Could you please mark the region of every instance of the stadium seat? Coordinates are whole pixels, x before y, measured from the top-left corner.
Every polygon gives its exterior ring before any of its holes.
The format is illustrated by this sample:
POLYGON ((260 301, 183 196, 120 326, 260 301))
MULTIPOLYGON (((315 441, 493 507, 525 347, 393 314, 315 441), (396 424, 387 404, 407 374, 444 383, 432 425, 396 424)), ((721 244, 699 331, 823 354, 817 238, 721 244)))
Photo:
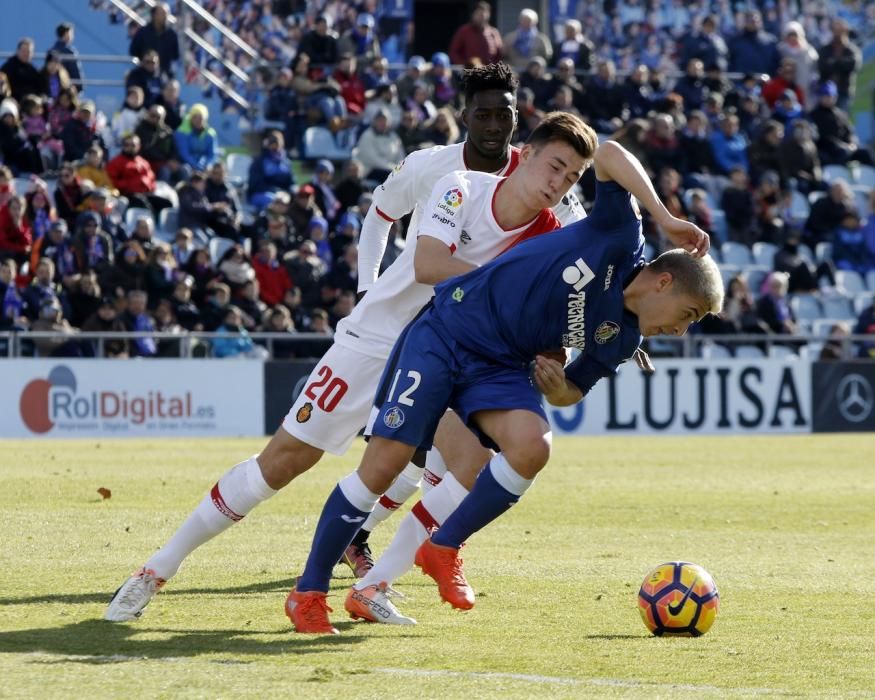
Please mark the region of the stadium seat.
POLYGON ((856 319, 852 303, 849 298, 842 296, 831 296, 821 299, 821 304, 823 311, 823 317, 829 319, 843 320, 847 321, 856 319))
POLYGON ((839 323, 847 323, 848 320, 832 318, 825 318, 814 321, 813 320, 811 334, 822 339, 828 337, 833 326, 839 323))
POLYGON ((718 265, 724 285, 724 287, 728 287, 729 282, 732 278, 741 273, 741 267, 733 265, 720 264, 718 265))
POLYGON ((344 149, 338 146, 330 130, 324 127, 313 126, 306 129, 303 138, 303 143, 304 157, 309 160, 319 159, 323 158, 331 160, 348 160, 351 155, 350 149, 344 149))
POLYGON ((853 303, 855 315, 859 317, 865 309, 875 303, 875 292, 863 292, 855 295, 853 303))
POLYGON ((811 321, 822 318, 823 314, 822 308, 819 300, 814 296, 810 294, 798 294, 791 297, 789 301, 789 305, 797 319, 811 321))
POLYGON ((250 156, 244 154, 232 153, 227 156, 226 164, 229 181, 237 187, 243 186, 248 182, 249 170, 253 160, 250 156))
POLYGON ((832 259, 832 255, 833 247, 831 242, 821 242, 816 245, 815 252, 816 259, 818 263, 821 263, 832 259))
POLYGON ((867 287, 869 291, 875 292, 875 270, 871 270, 866 274, 866 279, 867 287))
POLYGON ((647 261, 653 260, 656 256, 656 249, 652 244, 645 242, 644 247, 644 256, 647 261))
POLYGON ((860 186, 853 186, 853 192, 856 207, 862 217, 866 217, 871 213, 870 208, 870 192, 869 188, 863 188, 860 186))
POLYGON ((860 165, 855 172, 854 184, 865 186, 869 188, 875 188, 875 167, 867 165, 860 165))
POLYGON ((234 241, 230 239, 219 237, 213 237, 209 243, 209 251, 211 260, 214 265, 218 265, 218 264, 222 257, 229 249, 235 245, 234 241))
POLYGON ((797 359, 799 356, 792 348, 784 345, 772 344, 768 348, 767 357, 775 359, 797 359))
POLYGON ((722 258, 725 264, 740 266, 741 267, 754 264, 754 259, 750 249, 744 244, 733 242, 727 242, 722 244, 721 249, 722 258))
POLYGON ((753 244, 752 249, 752 253, 756 264, 767 268, 770 270, 774 270, 774 258, 779 248, 774 244, 766 242, 758 242, 753 244))
POLYGON ((156 184, 156 189, 154 194, 166 199, 171 202, 171 206, 178 209, 179 207, 179 198, 176 189, 168 183, 160 180, 156 184))
POLYGON ((764 357, 764 353, 762 349, 755 345, 742 344, 735 347, 735 358, 752 359, 761 359, 764 357))
POLYGON ((870 144, 875 138, 875 128, 873 128, 873 121, 875 121, 871 112, 864 109, 856 114, 855 121, 855 129, 858 140, 862 144, 870 144))
POLYGON ((855 271, 839 270, 836 273, 836 287, 839 292, 848 296, 853 296, 858 293, 866 291, 867 287, 861 275, 855 271))
POLYGON ((124 220, 125 226, 129 233, 132 232, 136 222, 136 220, 143 217, 148 219, 152 222, 153 232, 155 228, 155 221, 151 210, 139 207, 128 207, 125 213, 124 220))
POLYGON ((702 344, 701 347, 701 357, 704 359, 728 359, 733 357, 731 349, 725 345, 708 341, 702 344))
POLYGON ((752 294, 756 297, 760 296, 761 292, 762 286, 768 276, 772 270, 771 266, 753 265, 743 267, 742 274, 745 279, 752 294))
POLYGON ((832 164, 823 167, 823 178, 825 182, 832 183, 838 180, 843 180, 850 184, 853 179, 848 168, 842 165, 832 164))
POLYGON ((813 252, 809 246, 805 244, 800 244, 798 250, 799 255, 808 262, 816 266, 816 260, 815 256, 813 252))
POLYGON ((179 208, 166 208, 161 211, 159 215, 159 230, 174 237, 179 229, 179 208))
POLYGON ((712 212, 712 219, 713 229, 717 244, 723 243, 728 240, 728 225, 726 219, 725 212, 721 209, 714 209, 712 212))
POLYGON ((808 199, 801 193, 795 190, 792 193, 790 211, 792 217, 799 220, 807 220, 810 213, 810 204, 808 199))
POLYGON ((21 196, 23 196, 27 194, 31 186, 32 181, 30 177, 14 177, 13 181, 15 193, 21 196))

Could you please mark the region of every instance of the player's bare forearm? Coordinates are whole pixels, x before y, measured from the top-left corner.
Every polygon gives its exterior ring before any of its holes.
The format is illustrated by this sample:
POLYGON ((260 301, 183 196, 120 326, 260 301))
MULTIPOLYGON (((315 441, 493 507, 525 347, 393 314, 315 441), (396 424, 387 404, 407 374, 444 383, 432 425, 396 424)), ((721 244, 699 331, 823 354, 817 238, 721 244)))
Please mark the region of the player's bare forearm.
POLYGON ((694 255, 701 256, 708 252, 710 245, 708 234, 693 224, 673 217, 660 200, 649 177, 638 159, 616 141, 606 141, 597 148, 594 158, 596 175, 599 180, 616 182, 640 201, 663 231, 672 244, 685 249, 694 255))
POLYGON ((414 268, 416 281, 422 284, 435 285, 452 277, 464 274, 477 267, 454 257, 450 248, 442 241, 427 235, 422 235, 417 240, 417 246, 414 258, 414 268))
POLYGON ((577 403, 584 397, 579 388, 567 380, 565 380, 565 385, 561 390, 552 394, 545 394, 545 397, 552 406, 559 407, 569 406, 577 403))
POLYGON ((597 148, 594 157, 594 162, 597 179, 605 181, 614 181, 636 197, 655 219, 659 223, 671 216, 660 200, 649 177, 638 159, 616 141, 606 141, 597 148))

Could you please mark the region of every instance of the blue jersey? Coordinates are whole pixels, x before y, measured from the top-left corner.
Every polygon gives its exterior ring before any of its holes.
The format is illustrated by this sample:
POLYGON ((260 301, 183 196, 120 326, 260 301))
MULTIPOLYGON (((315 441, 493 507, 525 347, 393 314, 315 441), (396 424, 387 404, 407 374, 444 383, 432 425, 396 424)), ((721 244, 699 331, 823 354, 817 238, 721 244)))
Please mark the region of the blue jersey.
POLYGON ((433 313, 451 339, 469 350, 501 364, 516 366, 529 363, 539 352, 572 346, 582 353, 566 370, 566 377, 586 393, 598 379, 614 373, 618 365, 632 356, 642 340, 637 318, 624 309, 623 286, 634 270, 644 263, 641 223, 632 205, 631 195, 616 183, 597 181, 595 205, 589 217, 555 232, 527 241, 482 267, 436 286, 433 313))

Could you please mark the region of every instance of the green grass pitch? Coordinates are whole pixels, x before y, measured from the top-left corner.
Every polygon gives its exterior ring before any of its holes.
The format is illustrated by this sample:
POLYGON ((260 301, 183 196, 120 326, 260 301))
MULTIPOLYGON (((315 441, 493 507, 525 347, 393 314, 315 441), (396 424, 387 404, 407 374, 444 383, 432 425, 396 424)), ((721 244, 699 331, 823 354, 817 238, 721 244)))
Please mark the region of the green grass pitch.
MULTIPOLYGON (((0 697, 289 698, 425 698, 736 697, 740 696, 871 697, 875 692, 875 441, 872 434, 788 437, 566 438, 556 440, 554 457, 526 498, 503 518, 473 538, 464 552, 467 574, 478 595, 475 609, 462 614, 440 604, 432 583, 414 570, 397 584, 409 597, 398 606, 420 622, 411 629, 348 622, 341 606, 350 574, 338 566, 331 599, 340 637, 300 636, 292 633, 281 609, 293 576, 301 571, 321 504, 336 480, 356 464, 362 444, 343 459, 330 458, 226 533, 197 551, 136 624, 110 624, 99 619, 113 590, 166 539, 224 470, 259 449, 264 440, 6 441, 0 444, 0 505, 4 517, 0 561, 0 697), (700 563, 712 573, 721 592, 721 611, 711 632, 699 639, 659 639, 648 636, 636 609, 636 592, 644 575, 654 564, 678 558, 700 563), (96 493, 101 486, 112 490, 108 501, 96 493)), ((398 515, 372 537, 377 553, 389 542, 398 515)))

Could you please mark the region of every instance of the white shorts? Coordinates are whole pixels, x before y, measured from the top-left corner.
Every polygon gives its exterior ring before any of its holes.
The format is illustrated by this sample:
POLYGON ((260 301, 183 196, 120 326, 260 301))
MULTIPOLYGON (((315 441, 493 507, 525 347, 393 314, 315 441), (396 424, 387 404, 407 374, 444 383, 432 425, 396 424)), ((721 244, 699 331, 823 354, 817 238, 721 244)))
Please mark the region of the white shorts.
POLYGON ((282 424, 283 428, 294 437, 312 446, 333 454, 343 455, 367 422, 386 361, 385 359, 369 356, 335 343, 322 358, 311 373, 282 424))

